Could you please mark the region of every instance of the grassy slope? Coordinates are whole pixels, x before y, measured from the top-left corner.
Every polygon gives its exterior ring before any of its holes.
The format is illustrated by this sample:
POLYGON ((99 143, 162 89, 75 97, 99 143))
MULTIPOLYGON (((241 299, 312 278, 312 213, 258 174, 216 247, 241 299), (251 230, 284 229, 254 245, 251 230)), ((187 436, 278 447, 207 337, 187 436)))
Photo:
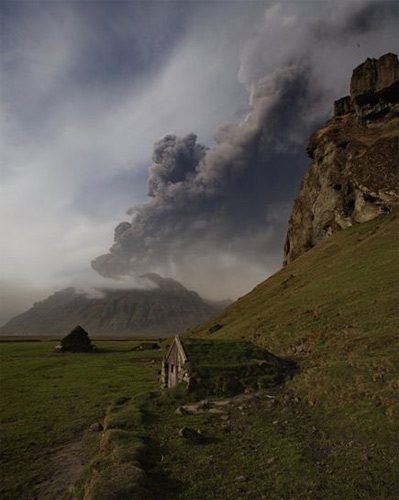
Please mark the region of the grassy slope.
MULTIPOLYGON (((151 390, 158 387, 157 378, 159 363, 152 364, 151 359, 160 357, 160 351, 130 352, 135 342, 96 342, 97 346, 107 351, 95 353, 69 354, 56 354, 52 352, 55 342, 23 343, 1 343, 1 414, 2 426, 1 499, 30 498, 61 498, 57 488, 64 486, 55 479, 63 476, 62 468, 75 466, 68 457, 70 446, 83 440, 83 454, 78 460, 91 460, 97 445, 93 440, 99 435, 86 432, 93 422, 103 420, 112 402, 117 402, 130 397, 133 402, 151 390)), ((66 477, 66 487, 71 479, 66 477)))
POLYGON ((302 371, 290 384, 312 403, 320 402, 324 408, 345 413, 346 407, 354 420, 375 408, 382 422, 392 423, 398 420, 399 358, 398 304, 399 252, 399 216, 395 213, 338 233, 265 281, 214 319, 191 333, 207 334, 207 330, 215 321, 224 325, 212 338, 238 338, 252 339, 275 354, 295 358, 299 363, 302 371))
POLYGON ((166 449, 164 466, 171 478, 181 485, 181 498, 222 498, 225 490, 238 497, 253 488, 255 498, 268 491, 271 498, 283 498, 293 494, 303 498, 316 498, 320 494, 325 498, 396 498, 398 489, 399 409, 398 251, 399 220, 397 214, 392 214, 337 234, 264 282, 212 320, 189 333, 207 335, 213 338, 251 338, 275 354, 292 357, 299 362, 300 372, 282 388, 278 406, 271 411, 265 402, 259 402, 255 411, 250 408, 231 420, 234 430, 226 436, 218 421, 201 417, 197 423, 217 438, 217 442, 196 453, 168 436, 175 436, 181 421, 169 420, 169 429, 155 426, 166 449), (225 325, 218 332, 210 335, 206 330, 216 322, 225 325), (236 483, 235 479, 242 471, 252 485, 236 483), (300 401, 293 406, 284 402, 290 392, 300 401), (270 466, 262 462, 270 455, 279 465, 270 466), (239 453, 234 443, 243 448, 239 453), (258 443, 258 448, 248 445, 258 443))

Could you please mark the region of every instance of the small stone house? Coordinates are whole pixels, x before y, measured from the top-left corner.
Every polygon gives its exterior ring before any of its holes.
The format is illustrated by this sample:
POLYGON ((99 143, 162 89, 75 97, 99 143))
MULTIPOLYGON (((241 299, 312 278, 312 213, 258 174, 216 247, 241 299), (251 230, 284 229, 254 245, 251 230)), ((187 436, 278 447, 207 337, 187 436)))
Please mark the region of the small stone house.
POLYGON ((188 360, 187 355, 180 337, 176 335, 172 343, 166 353, 162 362, 161 375, 161 382, 163 386, 169 388, 175 386, 180 382, 184 382, 188 383, 189 379, 188 369, 185 366, 188 360))
POLYGON ((67 335, 61 340, 60 344, 55 347, 55 352, 72 352, 74 353, 79 352, 89 352, 93 351, 95 347, 92 343, 87 332, 79 325, 78 325, 67 335))

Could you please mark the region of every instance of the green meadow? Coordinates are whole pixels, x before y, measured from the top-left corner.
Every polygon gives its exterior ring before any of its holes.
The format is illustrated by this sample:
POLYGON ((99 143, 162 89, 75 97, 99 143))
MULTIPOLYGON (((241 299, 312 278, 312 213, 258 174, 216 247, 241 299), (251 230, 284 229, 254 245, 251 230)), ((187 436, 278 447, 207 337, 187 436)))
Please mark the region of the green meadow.
POLYGON ((0 343, 1 361, 1 490, 0 495, 2 499, 42 498, 57 498, 73 476, 80 476, 83 466, 91 460, 96 444, 89 429, 90 425, 96 422, 103 422, 110 406, 128 402, 131 407, 150 391, 158 387, 158 376, 160 351, 135 352, 130 350, 138 343, 127 341, 109 341, 95 342, 101 352, 70 354, 57 354, 52 352, 57 342, 43 341, 39 342, 8 342, 0 343))
POLYGON ((244 395, 244 399, 221 407, 219 412, 207 411, 191 415, 175 413, 178 407, 189 401, 182 387, 167 391, 159 389, 158 376, 160 351, 131 352, 134 342, 98 342, 103 351, 95 353, 56 355, 52 353, 54 342, 1 343, 2 359, 2 499, 74 499, 78 500, 147 499, 273 499, 290 498, 317 499, 396 499, 399 473, 394 425, 385 422, 385 428, 375 434, 375 422, 363 407, 363 417, 368 419, 356 430, 353 423, 362 408, 355 405, 343 433, 341 410, 337 404, 338 417, 335 421, 321 405, 311 405, 294 390, 295 380, 244 395), (204 439, 201 443, 190 442, 180 437, 179 430, 184 426, 201 430, 204 439), (104 428, 99 432, 90 430, 92 423, 101 423, 104 428), (364 436, 365 427, 370 427, 370 433, 364 436))

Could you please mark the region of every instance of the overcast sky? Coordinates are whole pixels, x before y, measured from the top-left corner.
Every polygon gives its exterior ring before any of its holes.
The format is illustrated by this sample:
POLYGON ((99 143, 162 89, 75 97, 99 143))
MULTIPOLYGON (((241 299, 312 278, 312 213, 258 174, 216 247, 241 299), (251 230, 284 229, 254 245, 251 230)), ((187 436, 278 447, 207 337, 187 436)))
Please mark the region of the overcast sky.
POLYGON ((66 1, 14 0, 1 2, 1 188, 0 211, 1 235, 1 323, 57 289, 72 285, 82 287, 119 286, 115 279, 134 282, 137 273, 155 271, 174 277, 209 298, 237 297, 277 269, 282 262, 282 248, 291 205, 308 162, 303 149, 309 132, 331 114, 332 100, 347 94, 351 70, 366 58, 398 51, 396 32, 398 17, 397 2, 360 0, 233 1, 66 1), (114 228, 122 221, 128 222, 113 249, 114 228))

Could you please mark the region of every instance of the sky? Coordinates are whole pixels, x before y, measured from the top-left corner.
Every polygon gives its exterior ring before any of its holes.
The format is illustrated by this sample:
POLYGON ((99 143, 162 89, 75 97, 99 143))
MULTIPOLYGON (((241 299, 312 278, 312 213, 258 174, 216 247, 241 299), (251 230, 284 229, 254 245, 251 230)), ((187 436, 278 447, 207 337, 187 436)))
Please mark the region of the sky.
POLYGON ((397 52, 398 2, 385 0, 189 1, 4 0, 1 4, 0 64, 1 162, 0 208, 1 246, 0 275, 1 323, 57 290, 70 286, 83 288, 136 286, 138 276, 149 271, 175 278, 210 299, 237 298, 280 267, 290 209, 309 161, 304 151, 309 134, 331 115, 334 100, 348 93, 351 70, 367 57, 377 57, 387 52, 397 52))

